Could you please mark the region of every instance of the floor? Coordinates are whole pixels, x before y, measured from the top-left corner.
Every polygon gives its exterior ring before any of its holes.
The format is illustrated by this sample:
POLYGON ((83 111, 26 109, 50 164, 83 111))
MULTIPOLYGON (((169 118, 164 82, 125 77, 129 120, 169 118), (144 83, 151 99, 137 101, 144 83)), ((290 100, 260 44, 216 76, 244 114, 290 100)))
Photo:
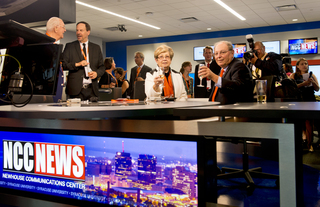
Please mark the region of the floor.
MULTIPOLYGON (((280 206, 279 197, 279 189, 277 188, 275 179, 261 179, 255 178, 253 179, 256 185, 256 187, 253 192, 247 190, 247 182, 242 178, 233 179, 218 180, 218 204, 241 207, 276 207, 280 206)), ((305 147, 303 151, 304 200, 304 207, 320 207, 320 148, 319 144, 314 144, 314 152, 309 152, 305 147)), ((264 150, 256 146, 248 146, 249 155, 255 155, 250 157, 249 168, 252 168, 261 166, 264 172, 275 174, 279 174, 279 169, 277 159, 277 155, 265 157, 261 158, 259 152, 264 150)), ((236 153, 227 153, 226 150, 219 152, 219 149, 217 159, 219 168, 224 167, 242 168, 242 156, 239 152, 241 145, 237 145, 228 143, 223 143, 223 148, 236 153)), ((315 137, 314 141, 318 141, 318 137, 315 137)))

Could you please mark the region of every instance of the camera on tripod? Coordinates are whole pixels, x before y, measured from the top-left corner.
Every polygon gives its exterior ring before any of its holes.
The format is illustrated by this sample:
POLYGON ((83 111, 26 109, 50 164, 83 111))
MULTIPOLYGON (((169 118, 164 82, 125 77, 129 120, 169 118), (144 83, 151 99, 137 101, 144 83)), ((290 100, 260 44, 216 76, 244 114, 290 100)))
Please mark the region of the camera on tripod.
POLYGON ((251 50, 248 51, 244 53, 244 56, 243 56, 246 61, 248 61, 254 57, 254 53, 257 57, 258 56, 257 53, 256 49, 255 51, 254 48, 254 43, 253 36, 251 34, 247 34, 249 35, 246 35, 246 38, 249 44, 249 46, 251 50))

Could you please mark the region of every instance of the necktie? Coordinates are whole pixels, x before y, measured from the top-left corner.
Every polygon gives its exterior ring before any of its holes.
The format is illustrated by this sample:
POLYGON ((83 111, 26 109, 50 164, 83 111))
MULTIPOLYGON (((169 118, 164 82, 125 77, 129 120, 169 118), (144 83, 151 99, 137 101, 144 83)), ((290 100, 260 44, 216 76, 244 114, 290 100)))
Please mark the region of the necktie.
POLYGON ((141 69, 140 65, 137 69, 136 79, 136 81, 138 77, 141 69))
MULTIPOLYGON (((86 44, 84 42, 83 45, 83 50, 84 58, 87 59, 86 56, 87 56, 86 52, 87 52, 86 48, 86 44)), ((85 68, 84 71, 85 79, 88 79, 89 78, 86 73, 86 72, 85 68)))
MULTIPOLYGON (((212 97, 212 102, 214 102, 216 94, 217 94, 218 87, 216 85, 214 92, 214 93, 212 97)), ((221 78, 224 72, 224 69, 222 68, 220 72, 220 76, 221 78)))
POLYGON ((85 57, 83 58, 86 58, 87 54, 86 55, 87 50, 86 49, 86 45, 87 44, 83 43, 83 50, 85 57))

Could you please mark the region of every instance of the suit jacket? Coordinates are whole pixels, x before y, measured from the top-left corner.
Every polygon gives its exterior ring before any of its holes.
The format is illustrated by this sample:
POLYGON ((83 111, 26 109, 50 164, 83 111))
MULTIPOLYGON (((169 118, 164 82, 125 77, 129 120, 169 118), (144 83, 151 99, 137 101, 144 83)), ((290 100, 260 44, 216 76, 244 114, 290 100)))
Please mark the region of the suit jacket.
MULTIPOLYGON (((252 77, 251 73, 249 69, 245 64, 238 60, 234 58, 230 63, 227 70, 222 77, 222 83, 221 88, 218 89, 216 96, 215 101, 220 102, 220 104, 232 104, 238 102, 253 102, 253 84, 252 77)), ((213 89, 210 95, 209 100, 211 102, 214 91, 213 89)))
MULTIPOLYGON (((215 82, 211 81, 211 89, 209 90, 207 90, 207 82, 206 78, 202 79, 202 85, 204 85, 204 87, 197 87, 199 86, 196 86, 200 84, 200 80, 198 76, 199 64, 195 66, 195 68, 194 91, 194 97, 197 98, 207 98, 210 96, 212 89, 213 87, 214 89, 214 83, 215 82)), ((210 65, 210 70, 214 73, 218 75, 219 75, 221 68, 216 62, 217 61, 213 60, 212 61, 210 65)), ((201 63, 204 64, 205 64, 205 62, 201 63)))
MULTIPOLYGON (((187 96, 187 92, 186 92, 181 73, 178 72, 170 68, 171 72, 171 76, 174 90, 174 96, 176 99, 176 101, 186 101, 188 97, 187 96)), ((147 76, 145 82, 145 92, 148 99, 151 99, 156 97, 160 98, 162 93, 163 92, 156 92, 153 88, 154 82, 154 78, 157 76, 159 76, 159 69, 158 68, 153 70, 149 73, 147 73, 147 76)))
MULTIPOLYGON (((81 52, 79 41, 74 41, 66 44, 63 54, 63 67, 65 70, 69 70, 67 81, 66 92, 69 95, 76 95, 80 94, 83 85, 84 71, 84 67, 75 67, 75 63, 82 61, 84 58, 81 52)), ((105 68, 103 63, 103 59, 101 51, 100 46, 89 41, 88 45, 89 57, 89 61, 90 67, 93 71, 97 72, 97 78, 92 80, 92 85, 94 94, 98 97, 99 96, 98 87, 98 81, 97 83, 98 78, 102 76, 105 72, 105 68)))
MULTIPOLYGON (((129 94, 128 94, 132 99, 134 92, 134 83, 136 80, 136 78, 138 66, 134 66, 136 67, 131 68, 130 80, 129 81, 129 86, 128 90, 127 90, 129 94)), ((150 67, 144 64, 140 71, 139 75, 137 76, 139 77, 143 77, 141 78, 146 79, 146 76, 147 72, 151 72, 153 70, 150 67)))

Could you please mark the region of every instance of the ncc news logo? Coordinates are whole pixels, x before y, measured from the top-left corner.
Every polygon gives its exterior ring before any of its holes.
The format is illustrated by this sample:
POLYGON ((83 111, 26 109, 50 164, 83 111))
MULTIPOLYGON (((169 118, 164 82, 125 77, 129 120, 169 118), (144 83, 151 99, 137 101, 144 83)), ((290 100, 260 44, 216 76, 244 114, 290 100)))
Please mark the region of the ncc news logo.
POLYGON ((74 145, 50 143, 28 142, 7 140, 3 140, 3 171, 20 172, 31 174, 44 175, 49 176, 66 178, 80 180, 85 180, 85 150, 83 145, 74 145))

